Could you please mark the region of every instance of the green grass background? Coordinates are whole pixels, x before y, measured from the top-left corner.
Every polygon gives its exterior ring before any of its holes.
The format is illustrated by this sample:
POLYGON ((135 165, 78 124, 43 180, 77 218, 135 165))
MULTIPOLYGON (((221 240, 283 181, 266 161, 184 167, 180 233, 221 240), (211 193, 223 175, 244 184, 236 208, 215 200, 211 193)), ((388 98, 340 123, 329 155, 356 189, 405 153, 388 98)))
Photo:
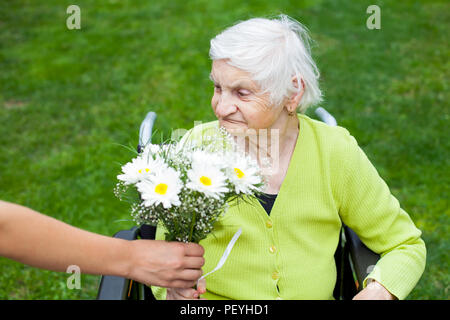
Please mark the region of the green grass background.
MULTIPOLYGON (((336 116, 338 122, 354 135, 402 205, 422 231, 428 252, 426 271, 408 299, 449 299, 449 93, 449 51, 450 4, 445 1, 352 1, 348 0, 298 1, 179 0, 163 1, 12 1, 0 1, 0 199, 25 205, 78 227, 108 236, 120 229, 132 227, 133 223, 119 220, 130 219, 128 205, 113 197, 113 188, 121 165, 130 159, 130 152, 116 144, 137 144, 139 125, 148 111, 156 111, 158 116, 155 128, 167 137, 174 128, 191 128, 195 120, 208 121, 215 119, 210 106, 213 87, 208 78, 211 64, 208 55, 210 38, 238 20, 283 13, 299 20, 308 27, 314 40, 313 56, 321 72, 321 87, 325 95, 323 106, 336 116), (67 30, 66 25, 66 9, 71 3, 81 7, 81 30, 67 30), (371 3, 381 7, 381 30, 368 30, 366 9, 371 3)), ((0 299, 94 299, 100 277, 82 275, 82 290, 69 290, 66 286, 67 274, 34 269, 0 257, 0 299)), ((314 117, 313 108, 306 113, 314 117)))

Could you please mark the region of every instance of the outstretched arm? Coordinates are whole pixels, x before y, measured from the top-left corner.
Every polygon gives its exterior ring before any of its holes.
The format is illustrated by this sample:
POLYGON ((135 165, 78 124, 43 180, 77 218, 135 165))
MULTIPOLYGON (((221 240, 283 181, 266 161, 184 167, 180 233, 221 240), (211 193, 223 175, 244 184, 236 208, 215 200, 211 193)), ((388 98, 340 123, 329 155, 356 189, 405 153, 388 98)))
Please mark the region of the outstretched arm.
POLYGON ((156 285, 168 287, 192 287, 201 275, 201 268, 204 263, 203 248, 196 244, 188 244, 172 242, 149 240, 140 240, 130 241, 108 237, 82 230, 22 206, 6 202, 0 201, 0 255, 23 263, 31 266, 56 271, 66 271, 69 265, 77 265, 82 273, 91 274, 115 275, 129 278, 150 285, 156 285))

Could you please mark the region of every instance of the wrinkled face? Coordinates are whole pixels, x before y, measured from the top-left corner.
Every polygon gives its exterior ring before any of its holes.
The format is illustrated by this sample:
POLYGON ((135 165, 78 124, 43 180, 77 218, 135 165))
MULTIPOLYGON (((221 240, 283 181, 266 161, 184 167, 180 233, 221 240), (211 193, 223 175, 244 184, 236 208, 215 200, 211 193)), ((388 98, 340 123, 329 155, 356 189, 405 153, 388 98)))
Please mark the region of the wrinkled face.
POLYGON ((283 108, 276 108, 270 104, 269 94, 262 95, 260 87, 251 79, 250 74, 238 68, 228 65, 225 59, 219 59, 212 62, 211 79, 214 83, 214 94, 212 98, 211 103, 214 112, 219 121, 219 124, 227 129, 237 130, 256 129, 262 129, 269 128, 277 119, 283 108))

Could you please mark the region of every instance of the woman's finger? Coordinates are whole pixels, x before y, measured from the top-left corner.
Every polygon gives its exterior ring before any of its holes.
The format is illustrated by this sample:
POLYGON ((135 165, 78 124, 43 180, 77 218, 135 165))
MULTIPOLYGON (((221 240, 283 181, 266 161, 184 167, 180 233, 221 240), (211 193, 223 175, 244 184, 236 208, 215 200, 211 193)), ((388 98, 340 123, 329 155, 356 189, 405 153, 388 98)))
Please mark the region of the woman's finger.
POLYGON ((194 243, 185 243, 187 244, 183 244, 185 248, 185 255, 188 256, 193 256, 202 257, 204 254, 204 249, 201 245, 194 243))
POLYGON ((174 280, 172 281, 163 287, 170 288, 191 288, 195 286, 197 282, 196 280, 189 281, 187 280, 174 280))
POLYGON ((177 279, 179 280, 192 281, 196 281, 202 276, 203 272, 201 269, 184 269, 177 274, 177 279))
POLYGON ((198 297, 198 293, 193 289, 191 288, 185 289, 177 288, 179 289, 168 289, 168 291, 170 290, 172 295, 174 299, 181 300, 186 300, 195 299, 198 297))
POLYGON ((183 265, 185 268, 192 269, 199 269, 204 265, 205 261, 206 260, 202 257, 195 257, 187 256, 184 258, 184 262, 183 265))
POLYGON ((203 294, 206 293, 206 279, 204 278, 200 280, 197 283, 197 291, 199 294, 203 294))

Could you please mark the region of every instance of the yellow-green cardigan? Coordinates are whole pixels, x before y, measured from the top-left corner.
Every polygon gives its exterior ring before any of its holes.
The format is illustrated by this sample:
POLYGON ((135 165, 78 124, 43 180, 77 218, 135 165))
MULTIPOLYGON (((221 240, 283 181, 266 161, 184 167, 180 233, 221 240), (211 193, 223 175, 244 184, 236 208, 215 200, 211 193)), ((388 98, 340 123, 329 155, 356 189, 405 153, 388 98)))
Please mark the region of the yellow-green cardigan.
MULTIPOLYGON (((355 231, 368 248, 381 255, 381 259, 367 278, 374 278, 399 299, 404 299, 414 287, 424 271, 426 256, 426 248, 420 232, 400 205, 367 157, 347 130, 341 127, 333 127, 312 119, 302 114, 298 114, 300 125, 299 134, 286 176, 269 216, 256 198, 250 199, 252 204, 242 202, 230 208, 225 215, 216 225, 213 233, 199 243, 205 248, 204 274, 212 270, 217 264, 231 238, 238 229, 242 227, 242 233, 223 267, 206 278, 208 292, 203 296, 208 299, 332 299, 336 280, 336 269, 334 256, 343 222, 355 231)), ((214 135, 218 128, 218 121, 213 121, 195 127, 185 136, 189 139, 199 139, 200 135, 214 135)), ((153 292, 158 299, 165 299, 165 288, 152 287, 153 292)), ((164 239, 164 231, 158 227, 157 239, 164 239)))

